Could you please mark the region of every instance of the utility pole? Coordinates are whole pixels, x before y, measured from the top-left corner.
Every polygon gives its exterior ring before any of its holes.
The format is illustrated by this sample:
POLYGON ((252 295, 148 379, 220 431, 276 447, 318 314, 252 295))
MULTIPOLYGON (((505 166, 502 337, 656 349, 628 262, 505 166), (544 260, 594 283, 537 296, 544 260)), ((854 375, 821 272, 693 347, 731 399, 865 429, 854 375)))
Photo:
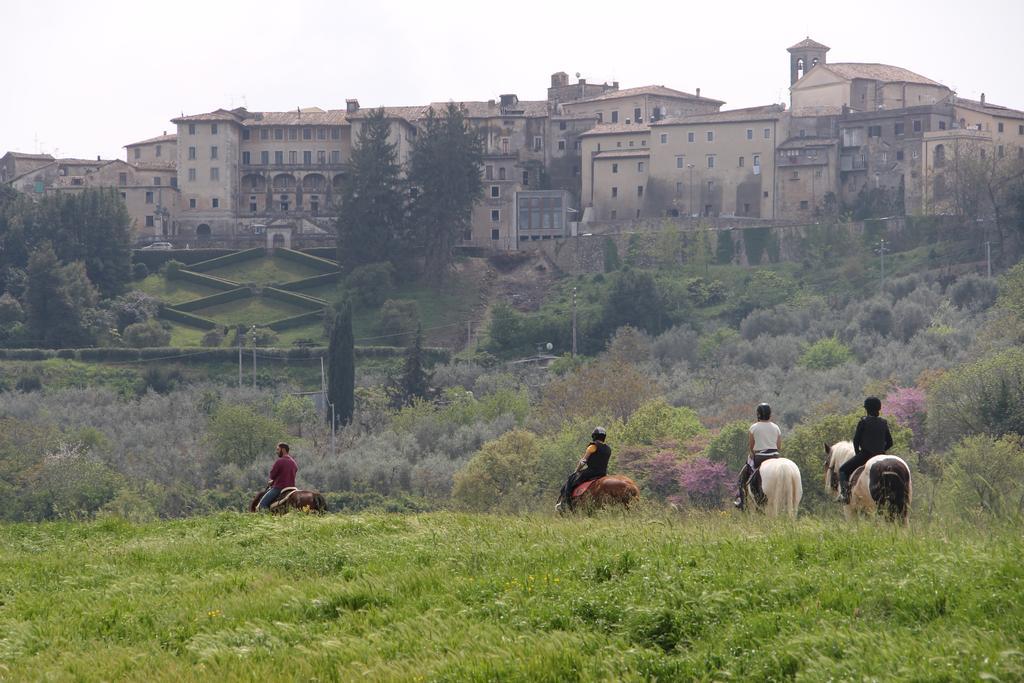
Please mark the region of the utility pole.
POLYGON ((987 270, 987 276, 990 280, 992 277, 992 273, 991 250, 991 241, 986 241, 985 244, 986 248, 987 270))
POLYGON ((691 163, 687 165, 689 172, 689 215, 691 218, 694 214, 693 207, 693 200, 694 195, 693 190, 693 174, 694 164, 691 163))
POLYGON ((252 341, 253 345, 252 354, 252 386, 254 390, 256 386, 256 325, 252 325, 251 331, 252 333, 252 341))
POLYGON ((574 285, 573 289, 572 300, 572 336, 571 357, 575 358, 577 351, 577 289, 574 285))
POLYGON ((467 324, 467 344, 466 348, 468 352, 471 348, 472 342, 472 321, 468 319, 467 324))
POLYGON ((242 386, 243 376, 243 355, 242 350, 243 342, 244 338, 242 334, 238 334, 238 369, 239 373, 238 382, 239 390, 242 386))

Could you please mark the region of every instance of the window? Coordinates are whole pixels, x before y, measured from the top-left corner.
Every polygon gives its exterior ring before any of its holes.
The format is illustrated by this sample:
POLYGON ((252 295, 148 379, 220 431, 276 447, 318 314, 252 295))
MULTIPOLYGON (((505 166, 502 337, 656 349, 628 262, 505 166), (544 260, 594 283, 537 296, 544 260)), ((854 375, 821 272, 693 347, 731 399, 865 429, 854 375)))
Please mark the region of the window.
POLYGON ((192 146, 188 147, 188 152, 187 156, 188 160, 195 160, 197 157, 197 152, 196 147, 192 146))
POLYGON ((576 140, 574 144, 574 148, 578 151, 581 150, 582 143, 580 140, 576 140))
POLYGON ((806 200, 801 200, 800 203, 800 209, 803 210, 807 210, 809 207, 809 202, 806 200))
POLYGON ((269 130, 263 127, 260 131, 260 139, 263 140, 268 140, 269 138, 269 130))
POLYGON ((743 208, 743 213, 745 214, 749 214, 750 212, 750 203, 744 203, 743 208))
POLYGON ((321 165, 326 164, 326 160, 327 158, 326 154, 326 150, 317 150, 317 163, 321 165))
POLYGON ((309 128, 303 128, 303 139, 306 140, 311 140, 312 138, 312 130, 309 128))
POLYGON ((1019 125, 1018 130, 1018 134, 1020 135, 1024 135, 1024 125, 1019 125))
POLYGON ((982 123, 979 123, 975 124, 975 129, 978 131, 982 131, 982 123))
POLYGON ((904 157, 904 153, 903 150, 897 150, 896 153, 896 160, 899 161, 903 161, 904 157))
POLYGON ((507 171, 505 167, 499 167, 498 172, 499 170, 498 179, 501 180, 506 180, 506 175, 507 171))
POLYGON ((714 131, 707 131, 706 135, 706 139, 709 143, 714 141, 714 131))
POLYGON ((189 135, 195 135, 196 133, 196 128, 195 124, 189 124, 188 127, 188 131, 189 135))
POLYGON ((616 210, 612 210, 610 213, 610 217, 613 221, 614 220, 617 218, 617 212, 616 210))
POLYGON ((637 197, 643 197, 643 192, 644 188, 642 185, 638 185, 637 188, 637 197))
POLYGON ((643 161, 639 161, 637 165, 637 171, 641 173, 643 173, 645 169, 645 164, 643 161))
POLYGON ((152 215, 147 215, 145 218, 145 223, 146 227, 154 227, 155 225, 154 216, 152 215))
POLYGON ((823 171, 820 169, 816 169, 815 172, 815 178, 819 178, 823 177, 823 171))
POLYGON ((680 169, 684 168, 684 165, 685 157, 680 155, 675 157, 676 161, 676 168, 680 169))
POLYGON ((256 213, 258 209, 258 207, 257 202, 253 199, 255 198, 251 198, 249 205, 250 214, 251 213, 256 213))
POLYGON ((768 198, 769 197, 769 193, 766 189, 764 192, 763 190, 763 196, 764 198, 768 198))
POLYGON ((630 140, 629 142, 629 146, 632 147, 634 146, 635 142, 636 141, 630 140))
POLYGON ((754 156, 753 154, 753 166, 755 167, 759 167, 760 165, 760 156, 759 154, 755 154, 754 156))
POLYGON ((708 155, 707 158, 707 168, 711 169, 715 168, 715 156, 713 155, 708 155))
POLYGON ((290 128, 288 132, 289 132, 289 140, 297 140, 298 138, 298 130, 295 128, 290 128))
POLYGON ((217 209, 215 208, 219 208, 219 198, 213 198, 212 201, 212 208, 217 209))
POLYGON ((118 184, 122 186, 127 185, 127 172, 121 172, 118 176, 118 184))
POLYGON ((1019 147, 1018 150, 1018 159, 1024 159, 1024 147, 1019 147))
POLYGON ((742 168, 743 167, 745 166, 745 158, 741 155, 738 160, 738 167, 742 168))
POLYGON ((913 120, 912 124, 912 128, 913 132, 917 133, 922 132, 922 120, 913 120))
POLYGON ((660 143, 662 144, 666 144, 668 136, 664 133, 663 132, 660 136, 660 143))
POLYGON ((284 165, 284 151, 274 151, 274 163, 278 165, 284 165))
POLYGON ((485 180, 493 180, 493 166, 489 165, 485 165, 485 180))
POLYGON ((217 123, 213 123, 212 125, 211 123, 211 134, 216 135, 217 135, 219 131, 218 128, 218 124, 217 123))
POLYGON ((307 165, 312 165, 312 151, 307 150, 303 152, 303 164, 309 166, 307 165))
POLYGON ((284 133, 283 129, 278 128, 274 128, 274 139, 277 140, 283 140, 284 138, 284 133))
POLYGON ((603 112, 597 112, 596 115, 597 123, 603 123, 603 112))
POLYGON ((617 163, 613 163, 612 166, 612 172, 613 174, 617 174, 618 172, 618 165, 617 163))
POLYGON ((617 109, 616 111, 611 111, 611 122, 614 123, 618 123, 619 118, 617 109))
POLYGON ((683 187, 683 183, 681 182, 677 182, 676 185, 676 196, 680 196, 682 195, 683 187))
POLYGON ((145 194, 145 203, 148 204, 153 204, 154 202, 154 193, 151 191, 147 191, 145 194))
POLYGON ((533 143, 534 151, 541 151, 543 148, 543 138, 540 136, 534 136, 533 143))
POLYGON ((561 151, 565 151, 566 147, 566 143, 565 140, 559 140, 558 143, 558 150, 561 151))
POLYGON ((904 135, 904 122, 899 122, 894 124, 894 134, 898 136, 904 135))
POLYGON ((503 137, 501 140, 502 154, 509 154, 510 150, 510 141, 508 137, 503 137))
POLYGON ((331 150, 331 164, 341 164, 341 150, 331 150))
POLYGON ((688 132, 687 135, 687 142, 690 143, 694 143, 695 141, 695 133, 693 132, 688 132))
POLYGON ((323 140, 327 139, 327 129, 322 127, 317 128, 317 137, 319 140, 323 140))
POLYGON ((292 149, 289 153, 289 165, 296 165, 298 162, 298 152, 292 149))
POLYGON ((947 129, 947 125, 945 121, 939 121, 938 128, 939 126, 939 130, 945 130, 947 129))
POLYGON ((269 165, 270 161, 269 151, 261 151, 260 155, 261 165, 269 165))
POLYGON ((1004 156, 1004 147, 1003 145, 999 145, 997 149, 997 154, 998 158, 1003 158, 1004 156))
POLYGON ((997 132, 1002 133, 1004 132, 1004 123, 1002 122, 998 122, 997 125, 997 132))
POLYGON ((933 165, 936 167, 941 167, 945 165, 945 152, 944 145, 940 144, 934 148, 933 155, 933 165))
POLYGON ((491 210, 491 221, 494 222, 498 222, 500 219, 500 210, 491 210))
POLYGON ((211 146, 210 151, 210 158, 211 160, 216 159, 218 159, 218 147, 216 146, 211 146))
POLYGON ((646 146, 646 139, 642 139, 641 142, 641 146, 646 146))
POLYGON ((642 123, 643 119, 642 110, 641 108, 634 108, 633 118, 635 123, 642 123))
POLYGON ((491 230, 491 239, 496 241, 500 239, 500 230, 497 228, 495 228, 491 230))
POLYGON ((746 129, 746 139, 748 140, 752 140, 753 138, 753 129, 746 129))
POLYGON ((243 151, 242 154, 242 165, 250 165, 251 161, 250 151, 243 151))
POLYGON ((170 185, 171 187, 176 189, 178 186, 177 176, 172 176, 170 179, 170 185))
POLYGON ((559 124, 559 129, 563 131, 566 130, 567 126, 565 121, 560 121, 559 124))
POLYGON ((338 127, 331 127, 330 131, 332 140, 333 139, 340 139, 340 128, 338 127))
POLYGON ((154 186, 160 186, 162 183, 162 178, 158 176, 157 176, 155 177, 154 178, 154 186))
POLYGON ((618 195, 618 188, 614 185, 611 189, 611 197, 615 199, 618 195))
POLYGON ((196 169, 194 168, 189 168, 188 171, 188 179, 191 183, 192 182, 196 181, 196 175, 197 177, 196 169))
POLYGON ((155 146, 155 156, 157 157, 161 157, 162 155, 162 146, 158 144, 158 145, 155 146))
POLYGON ((242 130, 242 139, 245 140, 249 140, 251 136, 251 131, 247 128, 242 130))
POLYGON ((868 126, 868 137, 881 137, 881 125, 874 125, 872 126, 868 126))
POLYGON ((279 207, 282 212, 287 212, 289 209, 289 202, 288 195, 280 195, 279 207))
POLYGON ((219 181, 219 167, 210 167, 210 181, 219 181))
POLYGON ((980 158, 983 160, 987 158, 987 150, 983 148, 981 149, 980 150, 980 158))
POLYGON ((881 151, 880 153, 880 157, 879 161, 882 165, 887 163, 887 152, 885 151, 881 151))
POLYGON ((529 172, 527 171, 523 171, 522 174, 522 185, 524 186, 528 186, 529 184, 529 172))
POLYGON ((493 198, 500 198, 500 187, 496 185, 492 185, 490 189, 490 196, 493 198))
POLYGON ((189 209, 193 209, 197 208, 197 200, 194 198, 190 198, 189 201, 189 209))
POLYGON ((766 139, 770 139, 771 135, 771 128, 767 127, 763 129, 763 138, 766 139))

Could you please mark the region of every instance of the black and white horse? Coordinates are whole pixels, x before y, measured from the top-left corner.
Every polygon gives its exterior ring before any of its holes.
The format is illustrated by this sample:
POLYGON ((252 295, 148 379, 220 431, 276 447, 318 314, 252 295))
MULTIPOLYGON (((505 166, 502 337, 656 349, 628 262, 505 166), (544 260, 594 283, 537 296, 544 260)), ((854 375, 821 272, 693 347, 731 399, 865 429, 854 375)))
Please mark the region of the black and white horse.
MULTIPOLYGON (((858 515, 883 514, 891 521, 899 520, 905 525, 909 523, 909 515, 912 498, 912 482, 909 468, 905 461, 896 456, 884 454, 872 457, 864 465, 853 472, 850 479, 850 502, 842 507, 847 521, 858 515)), ((838 476, 840 467, 855 454, 852 442, 840 441, 829 447, 826 443, 825 484, 828 492, 837 492, 839 487, 838 476)))

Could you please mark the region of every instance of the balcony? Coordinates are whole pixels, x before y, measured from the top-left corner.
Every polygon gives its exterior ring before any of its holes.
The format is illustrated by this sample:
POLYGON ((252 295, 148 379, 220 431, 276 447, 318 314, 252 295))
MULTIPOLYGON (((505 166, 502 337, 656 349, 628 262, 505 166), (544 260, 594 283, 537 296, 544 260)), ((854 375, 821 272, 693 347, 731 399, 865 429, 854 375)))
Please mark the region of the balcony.
POLYGON ((319 163, 315 161, 309 164, 300 163, 292 164, 286 163, 280 164, 272 163, 268 164, 250 163, 251 164, 240 163, 239 168, 244 172, 297 172, 319 171, 340 172, 346 170, 346 162, 331 163, 331 162, 319 163))

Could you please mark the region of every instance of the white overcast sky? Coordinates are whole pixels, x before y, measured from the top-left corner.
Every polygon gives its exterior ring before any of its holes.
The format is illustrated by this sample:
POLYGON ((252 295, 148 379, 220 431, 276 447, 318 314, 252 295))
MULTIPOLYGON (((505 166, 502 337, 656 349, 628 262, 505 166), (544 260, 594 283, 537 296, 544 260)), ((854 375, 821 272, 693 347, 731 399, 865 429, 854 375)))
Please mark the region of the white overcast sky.
POLYGON ((423 104, 430 101, 491 99, 502 93, 517 93, 521 99, 544 99, 551 72, 579 73, 592 82, 619 80, 621 88, 659 84, 727 101, 725 109, 788 101, 788 47, 807 36, 830 46, 829 62, 878 62, 901 66, 948 85, 962 95, 1024 109, 1024 0, 855 0, 851 2, 785 2, 664 0, 606 2, 602 0, 406 1, 295 0, 267 3, 256 0, 179 0, 170 2, 51 0, 44 2, 0 0, 0 150, 43 151, 64 156, 123 158, 122 145, 173 130, 169 120, 175 116, 243 105, 254 111, 290 110, 300 105, 342 109, 346 98, 358 98, 362 106, 423 104))

